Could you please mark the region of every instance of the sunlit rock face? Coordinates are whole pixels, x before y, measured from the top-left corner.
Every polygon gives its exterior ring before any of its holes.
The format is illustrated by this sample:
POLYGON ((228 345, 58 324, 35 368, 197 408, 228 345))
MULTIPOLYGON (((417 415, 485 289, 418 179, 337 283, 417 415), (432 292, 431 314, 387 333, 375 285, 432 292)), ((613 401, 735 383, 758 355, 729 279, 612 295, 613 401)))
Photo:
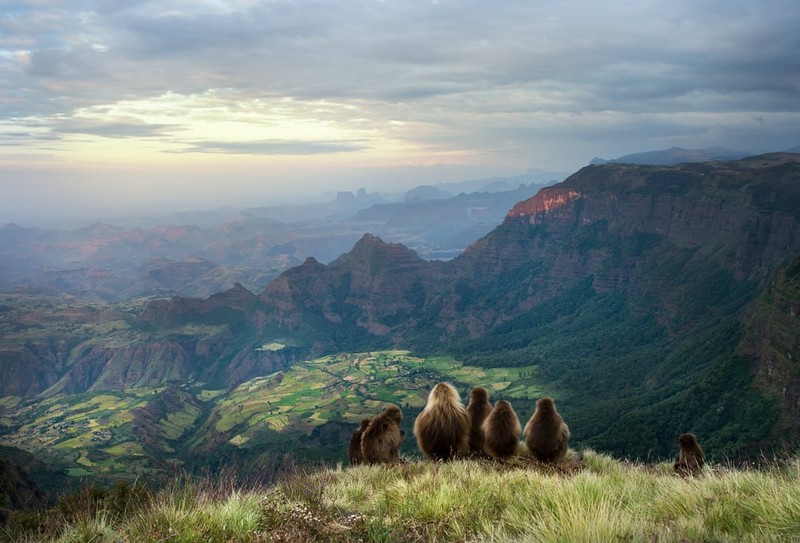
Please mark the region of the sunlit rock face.
POLYGON ((572 201, 582 197, 581 193, 574 190, 559 188, 546 188, 539 191, 534 197, 516 204, 506 216, 510 219, 519 218, 528 220, 532 224, 540 224, 549 218, 566 218, 572 214, 572 209, 566 206, 572 201))

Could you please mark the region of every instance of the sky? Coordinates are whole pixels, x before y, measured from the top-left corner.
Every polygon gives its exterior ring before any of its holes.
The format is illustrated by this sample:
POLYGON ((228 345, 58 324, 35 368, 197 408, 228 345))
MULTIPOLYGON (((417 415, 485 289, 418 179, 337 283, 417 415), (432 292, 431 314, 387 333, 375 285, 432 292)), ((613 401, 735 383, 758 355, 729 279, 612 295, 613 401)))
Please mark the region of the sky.
POLYGON ((607 158, 676 146, 690 148, 723 147, 760 153, 800 146, 800 5, 794 0, 567 0, 545 2, 538 0, 128 0, 0 0, 0 224, 39 215, 97 215, 128 209, 195 208, 242 204, 267 205, 292 195, 335 190, 403 190, 421 184, 519 174, 530 168, 574 172, 596 156, 607 158))

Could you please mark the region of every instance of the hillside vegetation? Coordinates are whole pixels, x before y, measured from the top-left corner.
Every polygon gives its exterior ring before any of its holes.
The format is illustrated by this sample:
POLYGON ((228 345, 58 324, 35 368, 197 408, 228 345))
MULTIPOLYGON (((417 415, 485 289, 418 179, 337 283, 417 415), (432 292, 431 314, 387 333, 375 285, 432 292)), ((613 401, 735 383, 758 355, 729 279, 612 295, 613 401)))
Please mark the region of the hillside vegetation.
POLYGON ((336 541, 628 541, 689 542, 700 541, 790 541, 800 537, 800 462, 794 461, 757 470, 736 470, 719 467, 707 468, 703 477, 684 479, 673 476, 670 464, 649 465, 626 463, 587 450, 558 466, 543 466, 520 457, 505 464, 476 460, 439 464, 425 462, 299 472, 268 488, 238 488, 233 477, 181 482, 154 493, 141 486, 117 487, 109 491, 89 490, 61 501, 58 508, 42 513, 16 513, 3 532, 6 540, 55 542, 336 541))

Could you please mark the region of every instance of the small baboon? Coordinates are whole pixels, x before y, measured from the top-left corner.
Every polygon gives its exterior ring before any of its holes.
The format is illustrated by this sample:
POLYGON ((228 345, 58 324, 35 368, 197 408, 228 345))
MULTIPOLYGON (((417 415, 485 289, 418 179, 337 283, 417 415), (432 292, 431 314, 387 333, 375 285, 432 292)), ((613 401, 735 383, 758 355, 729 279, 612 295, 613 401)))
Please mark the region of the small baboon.
POLYGON ((368 464, 389 463, 399 461, 398 450, 402 442, 402 432, 399 427, 402 420, 402 412, 397 406, 390 406, 382 413, 378 415, 371 420, 362 434, 361 443, 361 450, 364 462, 368 464))
POLYGON ((703 450, 697 440, 696 436, 692 433, 684 433, 679 436, 679 443, 680 449, 678 458, 674 465, 675 472, 682 476, 699 476, 703 468, 705 461, 705 456, 703 450))
POLYGON ((516 454, 519 446, 519 438, 522 428, 517 415, 508 401, 500 400, 496 404, 484 422, 482 427, 485 436, 484 451, 494 458, 507 458, 516 454))
POLYGON ((364 462, 364 458, 361 449, 361 442, 362 436, 368 425, 371 419, 365 418, 361 421, 360 425, 353 433, 350 440, 348 453, 351 466, 352 465, 357 465, 364 462))
POLYGON ((468 412, 462 404, 458 393, 454 387, 447 383, 438 383, 431 391, 428 398, 427 404, 415 421, 414 432, 420 449, 427 458, 435 460, 447 461, 457 456, 464 455, 470 450, 468 443, 470 427, 470 420, 468 412))
POLYGON ((524 433, 526 445, 530 453, 538 460, 544 462, 557 462, 563 459, 567 451, 567 443, 570 433, 568 427, 556 409, 552 398, 546 397, 538 400, 533 415, 525 426, 524 433))
POLYGON ((483 453, 484 449, 484 432, 482 426, 487 417, 492 410, 492 406, 488 399, 488 393, 486 389, 482 387, 476 387, 472 389, 470 399, 467 408, 470 418, 469 449, 471 453, 483 453))

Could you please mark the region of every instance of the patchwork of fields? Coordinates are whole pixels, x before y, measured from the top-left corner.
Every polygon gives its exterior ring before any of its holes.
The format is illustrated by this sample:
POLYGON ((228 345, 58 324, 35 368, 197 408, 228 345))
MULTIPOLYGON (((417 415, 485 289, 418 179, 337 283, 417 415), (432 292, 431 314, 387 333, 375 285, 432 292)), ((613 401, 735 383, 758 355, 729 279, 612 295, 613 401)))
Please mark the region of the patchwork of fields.
MULTIPOLYGON (((330 425, 344 436, 365 416, 373 416, 390 403, 400 406, 406 418, 404 425, 409 427, 425 403, 429 390, 438 381, 447 380, 457 387, 466 403, 471 387, 479 385, 488 388, 492 400, 506 399, 517 405, 521 420, 529 416, 527 410, 543 392, 536 384, 536 366, 486 369, 465 365, 451 357, 418 358, 405 351, 336 354, 296 364, 286 370, 252 379, 231 390, 207 389, 202 383, 156 388, 139 388, 122 391, 69 395, 64 394, 26 403, 10 397, 0 399, 0 424, 4 430, 0 443, 30 451, 43 460, 64 468, 71 477, 91 475, 128 478, 155 475, 184 465, 198 450, 237 455, 237 451, 251 454, 269 452, 273 444, 283 450, 308 446, 305 442, 314 431, 330 425)), ((348 443, 328 443, 329 461, 341 460, 348 443)), ((407 432, 406 441, 414 441, 407 432)))

